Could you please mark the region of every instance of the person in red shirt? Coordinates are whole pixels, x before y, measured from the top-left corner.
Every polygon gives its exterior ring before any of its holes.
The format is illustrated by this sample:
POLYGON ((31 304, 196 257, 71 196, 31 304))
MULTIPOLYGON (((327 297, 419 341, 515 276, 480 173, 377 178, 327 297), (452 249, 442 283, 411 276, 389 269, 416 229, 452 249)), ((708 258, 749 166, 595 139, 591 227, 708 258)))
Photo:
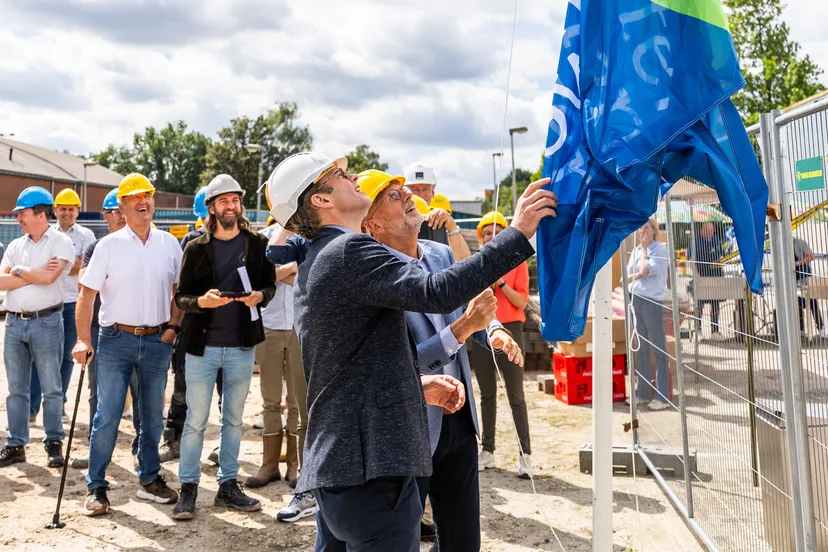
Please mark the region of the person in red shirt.
MULTIPOLYGON (((472 359, 481 395, 482 441, 482 451, 479 457, 479 471, 496 466, 494 459, 497 405, 497 376, 491 351, 472 342, 472 359)), ((492 285, 497 301, 496 317, 511 334, 523 351, 523 325, 525 321, 524 310, 528 302, 529 292, 529 274, 527 262, 523 262, 492 285)), ((519 458, 518 477, 530 479, 532 472, 530 456, 531 451, 527 409, 523 389, 523 366, 511 362, 503 353, 495 353, 506 387, 509 402, 517 429, 523 454, 519 458)), ((497 212, 490 212, 483 217, 477 227, 477 234, 482 248, 497 234, 509 226, 503 215, 497 212)))

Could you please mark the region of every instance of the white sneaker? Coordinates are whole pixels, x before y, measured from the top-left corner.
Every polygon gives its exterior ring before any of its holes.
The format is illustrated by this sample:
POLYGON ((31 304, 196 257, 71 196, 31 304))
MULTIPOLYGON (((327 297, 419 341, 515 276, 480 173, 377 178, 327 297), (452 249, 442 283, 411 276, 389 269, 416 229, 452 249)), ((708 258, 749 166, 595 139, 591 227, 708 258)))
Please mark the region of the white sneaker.
POLYGON ((277 519, 283 522, 292 523, 311 516, 315 515, 318 509, 317 501, 311 492, 295 494, 289 505, 282 509, 277 515, 277 519))
POLYGON ((530 455, 526 454, 522 454, 519 460, 519 465, 517 475, 521 478, 526 479, 530 479, 532 476, 532 465, 530 455))
POLYGON ((672 406, 667 402, 663 401, 659 399, 655 399, 650 402, 648 406, 650 410, 657 411, 665 410, 670 408, 672 406))
POLYGON ((826 339, 826 332, 824 328, 818 330, 819 337, 824 339, 825 337, 826 339))
POLYGON ((263 415, 264 414, 260 415, 254 420, 253 424, 253 428, 256 429, 264 429, 264 426, 263 415))
POLYGON ((492 453, 484 450, 480 453, 478 461, 478 470, 482 472, 483 471, 488 468, 495 468, 496 466, 494 457, 492 453))

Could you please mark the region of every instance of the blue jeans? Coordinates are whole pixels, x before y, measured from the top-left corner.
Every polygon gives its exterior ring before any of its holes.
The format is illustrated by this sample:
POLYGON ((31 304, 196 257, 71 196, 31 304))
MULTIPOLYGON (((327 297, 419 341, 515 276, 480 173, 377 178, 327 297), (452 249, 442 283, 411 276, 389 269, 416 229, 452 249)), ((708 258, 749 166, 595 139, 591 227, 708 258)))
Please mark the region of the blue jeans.
POLYGON ((238 459, 241 439, 244 404, 248 393, 254 365, 254 348, 227 348, 206 346, 203 357, 187 354, 185 364, 187 415, 181 439, 179 478, 181 483, 198 483, 200 479, 200 460, 203 448, 204 435, 209 415, 213 392, 219 368, 223 370, 223 385, 222 418, 220 439, 218 480, 220 484, 237 478, 239 467, 238 459))
MULTIPOLYGON (((77 334, 75 320, 76 303, 72 302, 63 304, 63 340, 64 346, 63 351, 62 362, 60 367, 63 395, 63 403, 67 402, 66 394, 70 384, 74 366, 74 361, 72 355, 72 350, 77 340, 77 334)), ((30 414, 34 416, 40 411, 42 392, 35 363, 32 363, 32 370, 30 396, 31 397, 30 414)))
POLYGON ((43 423, 47 440, 62 441, 64 437, 62 422, 63 393, 61 388, 60 365, 63 353, 63 319, 61 313, 56 312, 46 317, 23 320, 17 314, 7 313, 6 320, 4 358, 9 390, 9 394, 6 402, 9 430, 6 440, 8 446, 21 446, 26 444, 29 438, 30 382, 32 362, 36 364, 44 394, 44 408, 43 423))
POLYGON ((668 358, 663 351, 667 351, 666 338, 664 326, 664 307, 642 297, 633 296, 633 306, 636 314, 638 334, 642 337, 640 347, 635 357, 635 367, 638 372, 637 397, 643 400, 649 400, 654 397, 653 390, 650 382, 652 377, 651 360, 651 350, 655 357, 656 371, 656 390, 655 399, 667 403, 671 395, 668 358))
POLYGON ((149 484, 157 478, 160 467, 158 447, 163 429, 164 396, 173 345, 162 342, 159 335, 137 336, 116 330, 111 327, 102 327, 99 334, 96 369, 98 396, 98 402, 90 440, 89 470, 86 478, 88 488, 108 487, 105 475, 115 447, 119 425, 131 376, 135 371, 138 381, 140 420, 138 448, 139 467, 137 471, 141 485, 149 484))

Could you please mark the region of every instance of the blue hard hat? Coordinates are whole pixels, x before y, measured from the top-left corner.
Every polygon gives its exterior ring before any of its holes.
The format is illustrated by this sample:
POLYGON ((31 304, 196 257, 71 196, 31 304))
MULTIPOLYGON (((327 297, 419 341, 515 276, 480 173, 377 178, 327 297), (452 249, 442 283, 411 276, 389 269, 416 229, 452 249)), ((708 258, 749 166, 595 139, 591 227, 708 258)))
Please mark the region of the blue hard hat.
POLYGON ((38 205, 44 205, 53 206, 54 200, 50 192, 44 188, 37 186, 32 186, 23 190, 20 194, 17 199, 16 205, 13 211, 19 211, 27 208, 31 208, 38 205))
POLYGON ((205 200, 207 192, 207 187, 205 186, 198 190, 194 198, 194 204, 193 211, 194 215, 198 217, 205 218, 209 216, 209 212, 205 200))
POLYGON ((118 191, 117 187, 113 189, 105 196, 102 207, 103 210, 115 210, 119 208, 119 201, 117 197, 118 191))

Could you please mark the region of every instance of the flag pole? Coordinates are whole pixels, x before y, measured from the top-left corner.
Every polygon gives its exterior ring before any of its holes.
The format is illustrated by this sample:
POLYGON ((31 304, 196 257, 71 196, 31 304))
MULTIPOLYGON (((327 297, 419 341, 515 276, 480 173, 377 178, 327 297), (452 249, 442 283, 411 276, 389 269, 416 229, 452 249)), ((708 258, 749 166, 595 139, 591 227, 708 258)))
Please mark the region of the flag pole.
POLYGON ((607 262, 597 275, 593 290, 593 310, 592 333, 593 344, 592 359, 593 456, 593 552, 605 552, 613 549, 612 535, 613 493, 612 437, 613 409, 612 366, 612 262, 607 262))

